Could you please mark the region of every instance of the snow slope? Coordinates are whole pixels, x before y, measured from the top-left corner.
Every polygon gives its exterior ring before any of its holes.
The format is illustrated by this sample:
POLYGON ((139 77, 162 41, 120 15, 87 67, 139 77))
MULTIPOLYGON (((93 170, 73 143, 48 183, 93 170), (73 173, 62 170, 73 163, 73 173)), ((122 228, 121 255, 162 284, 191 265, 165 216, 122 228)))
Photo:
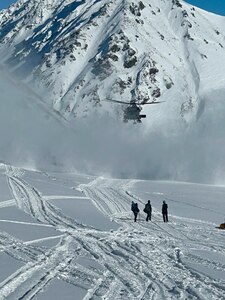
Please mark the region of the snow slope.
POLYGON ((79 175, 72 173, 55 173, 33 172, 7 165, 1 164, 0 183, 1 190, 0 209, 0 248, 1 272, 0 299, 29 299, 54 300, 106 299, 225 299, 224 247, 225 239, 224 232, 214 228, 224 219, 224 187, 159 181, 123 180, 79 175), (146 222, 142 210, 147 199, 151 199, 153 210, 152 222, 146 222), (169 204, 169 224, 163 224, 160 210, 163 199, 169 204), (130 206, 132 200, 137 201, 141 210, 137 224, 133 222, 130 206))
POLYGON ((31 168, 36 168, 37 164, 41 167, 46 166, 50 167, 56 164, 55 159, 56 156, 61 156, 66 146, 71 138, 71 134, 67 127, 67 123, 54 112, 46 107, 41 98, 36 95, 29 87, 28 85, 24 85, 17 80, 12 79, 6 71, 0 70, 0 89, 1 93, 0 100, 0 131, 1 139, 0 144, 1 160, 31 168), (59 135, 61 138, 61 142, 65 144, 59 146, 59 135))
POLYGON ((205 102, 204 114, 199 121, 188 127, 173 120, 160 119, 163 124, 155 123, 153 118, 149 116, 150 128, 147 124, 119 123, 106 116, 102 116, 96 112, 91 118, 76 120, 74 126, 50 108, 46 106, 44 100, 32 91, 30 86, 12 78, 6 71, 0 70, 0 160, 18 166, 36 170, 64 170, 69 171, 79 170, 79 172, 126 178, 170 179, 175 180, 221 184, 225 184, 225 177, 224 166, 225 162, 224 151, 224 119, 225 109, 222 99, 216 101, 212 107, 209 101, 205 102))
POLYGON ((78 170, 84 173, 101 174, 109 174, 115 177, 131 178, 169 179, 185 181, 224 184, 225 180, 224 163, 224 116, 225 112, 224 97, 224 45, 224 18, 203 11, 183 2, 173 0, 130 1, 110 0, 94 1, 54 1, 20 0, 8 9, 0 12, 0 103, 1 107, 0 114, 0 159, 14 165, 37 169, 78 170), (143 110, 147 117, 142 124, 122 123, 124 106, 105 101, 106 98, 129 101, 134 98, 144 102, 166 100, 161 105, 146 105, 143 110))
POLYGON ((1 157, 0 174, 0 299, 78 300, 123 299, 137 300, 162 299, 225 299, 224 232, 214 228, 224 221, 224 186, 205 185, 167 181, 138 180, 133 178, 173 179, 208 182, 224 184, 224 78, 224 18, 212 15, 177 0, 123 1, 20 0, 8 9, 0 12, 0 153, 1 157), (139 126, 117 123, 116 112, 122 118, 122 109, 103 101, 106 97, 127 100, 137 97, 141 101, 166 100, 165 104, 155 107, 146 107, 147 121, 139 126), (146 223, 142 210, 148 198, 152 201, 153 211, 152 222, 146 223), (134 224, 130 206, 132 200, 138 201, 141 211, 139 221, 134 224), (163 199, 169 204, 169 224, 162 223, 161 206, 163 199), (86 176, 77 174, 76 169, 85 171, 86 176), (131 179, 112 179, 111 174, 121 177, 131 179))

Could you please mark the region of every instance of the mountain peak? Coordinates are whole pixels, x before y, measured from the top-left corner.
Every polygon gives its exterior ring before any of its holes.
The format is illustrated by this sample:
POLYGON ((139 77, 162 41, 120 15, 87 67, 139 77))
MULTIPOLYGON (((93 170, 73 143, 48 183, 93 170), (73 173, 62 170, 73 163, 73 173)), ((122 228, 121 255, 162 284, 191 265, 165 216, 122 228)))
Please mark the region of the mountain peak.
MULTIPOLYGON (((137 100, 144 102, 163 100, 167 102, 158 108, 157 119, 165 110, 172 114, 174 118, 189 120, 198 117, 202 106, 202 100, 207 93, 209 84, 214 85, 214 89, 218 90, 222 89, 221 77, 224 71, 224 63, 216 63, 225 61, 224 46, 225 48, 224 36, 222 29, 225 19, 207 13, 181 1, 175 0, 128 1, 118 0, 113 1, 105 0, 87 1, 57 0, 33 1, 22 0, 0 14, 0 24, 1 28, 0 39, 1 44, 0 48, 1 60, 8 66, 13 69, 14 73, 21 78, 34 82, 36 86, 45 91, 46 103, 66 118, 71 120, 78 116, 84 116, 96 110, 106 113, 116 112, 122 117, 122 108, 102 100, 109 99, 114 99, 126 101, 137 100)), ((149 107, 145 111, 151 110, 155 112, 155 108, 149 107)))

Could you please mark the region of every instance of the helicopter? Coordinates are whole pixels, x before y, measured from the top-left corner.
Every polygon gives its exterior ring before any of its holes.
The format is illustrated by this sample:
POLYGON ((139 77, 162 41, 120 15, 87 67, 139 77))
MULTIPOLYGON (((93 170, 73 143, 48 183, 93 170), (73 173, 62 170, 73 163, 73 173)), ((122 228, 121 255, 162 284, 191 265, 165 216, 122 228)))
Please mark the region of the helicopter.
POLYGON ((128 122, 129 120, 133 120, 135 124, 135 122, 141 123, 142 122, 141 120, 142 118, 146 118, 146 116, 145 114, 141 114, 142 107, 141 106, 148 104, 159 104, 163 102, 164 101, 160 101, 156 102, 157 101, 146 102, 140 103, 133 100, 129 102, 115 100, 111 99, 106 99, 109 101, 121 104, 129 105, 128 106, 124 111, 124 122, 128 122))

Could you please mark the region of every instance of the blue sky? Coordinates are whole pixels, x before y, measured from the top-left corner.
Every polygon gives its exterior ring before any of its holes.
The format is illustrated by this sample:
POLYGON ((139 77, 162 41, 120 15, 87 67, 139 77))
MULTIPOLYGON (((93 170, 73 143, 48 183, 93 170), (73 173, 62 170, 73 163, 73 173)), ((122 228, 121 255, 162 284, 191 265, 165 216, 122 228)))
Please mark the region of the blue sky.
POLYGON ((184 0, 187 2, 194 5, 204 9, 218 14, 223 15, 225 16, 225 1, 223 0, 184 0))
POLYGON ((6 8, 11 4, 14 2, 17 2, 14 0, 0 0, 0 9, 5 8, 6 8))
MULTIPOLYGON (((225 15, 225 1, 223 0, 187 0, 185 1, 196 6, 198 6, 206 10, 211 11, 218 14, 225 15)), ((0 9, 5 8, 7 8, 11 3, 16 2, 15 0, 0 0, 0 9)), ((41 1, 43 0, 39 0, 41 1)))

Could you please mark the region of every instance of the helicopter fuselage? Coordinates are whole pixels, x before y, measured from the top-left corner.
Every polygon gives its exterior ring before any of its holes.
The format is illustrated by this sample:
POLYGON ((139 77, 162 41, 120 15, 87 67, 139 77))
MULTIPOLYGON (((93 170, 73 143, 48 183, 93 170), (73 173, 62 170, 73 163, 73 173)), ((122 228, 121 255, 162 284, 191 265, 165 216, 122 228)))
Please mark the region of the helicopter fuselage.
POLYGON ((133 120, 135 124, 136 122, 141 123, 141 119, 143 118, 147 118, 145 114, 141 114, 142 106, 143 105, 150 104, 150 105, 154 104, 158 104, 163 102, 165 101, 157 101, 159 102, 153 101, 149 102, 145 102, 139 103, 141 102, 136 102, 133 100, 129 102, 117 100, 112 99, 108 99, 108 101, 125 105, 127 105, 126 109, 124 111, 124 122, 128 122, 129 120, 133 120))
POLYGON ((133 120, 138 122, 142 122, 141 121, 142 118, 146 118, 146 115, 142 115, 140 114, 141 112, 141 108, 136 105, 138 104, 134 103, 133 103, 124 110, 124 121, 127 122, 129 120, 133 120))

